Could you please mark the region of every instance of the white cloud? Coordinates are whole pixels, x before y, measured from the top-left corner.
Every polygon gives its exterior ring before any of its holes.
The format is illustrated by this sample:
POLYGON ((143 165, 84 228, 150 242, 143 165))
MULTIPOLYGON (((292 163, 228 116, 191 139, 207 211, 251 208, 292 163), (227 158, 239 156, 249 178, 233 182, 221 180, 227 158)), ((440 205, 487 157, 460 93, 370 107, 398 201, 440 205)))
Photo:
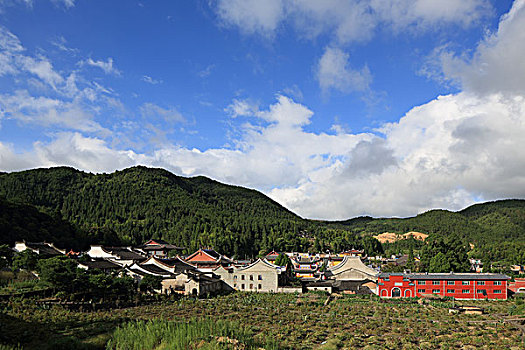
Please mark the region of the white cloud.
MULTIPOLYGON (((27 53, 17 36, 0 25, 0 75, 11 75, 14 82, 12 92, 5 93, 0 95, 0 119, 11 119, 23 124, 33 124, 49 128, 58 128, 81 131, 85 133, 92 133, 102 137, 107 137, 111 135, 110 131, 94 120, 104 108, 114 111, 119 101, 108 95, 113 95, 113 91, 94 81, 90 81, 84 77, 77 70, 66 73, 56 71, 48 58, 42 55, 32 55, 27 53)), ((97 66, 109 72, 118 72, 113 66, 113 61, 109 58, 107 63, 94 62, 97 66)), ((85 64, 91 64, 90 58, 85 64)), ((64 44, 64 40, 58 42, 64 44)))
POLYGON ((524 28, 525 22, 525 0, 516 0, 508 14, 502 16, 497 32, 488 35, 478 45, 472 57, 458 56, 446 47, 439 49, 430 60, 434 67, 434 74, 436 68, 442 69, 442 78, 451 80, 460 84, 465 90, 482 94, 499 92, 512 93, 525 93, 525 32, 524 28))
POLYGON ((215 67, 215 64, 210 64, 204 69, 198 72, 198 76, 201 78, 205 78, 209 76, 215 67))
POLYGON ((218 0, 216 8, 219 18, 226 24, 237 27, 243 32, 249 34, 257 34, 267 37, 274 37, 283 23, 290 23, 301 36, 313 38, 323 34, 329 34, 334 41, 340 44, 371 39, 379 26, 388 29, 392 29, 398 33, 410 30, 414 35, 418 31, 431 29, 446 24, 457 24, 463 26, 468 26, 491 13, 491 4, 485 0, 466 0, 462 1, 450 0, 437 1, 426 0, 302 0, 284 1, 280 0, 264 1, 218 0))
POLYGON ((484 17, 491 14, 492 8, 489 1, 481 0, 443 0, 439 1, 427 0, 371 0, 370 3, 372 8, 383 22, 390 25, 396 32, 400 32, 405 29, 427 30, 437 26, 449 23, 454 23, 466 27, 471 25, 477 22, 484 17))
POLYGON ((264 124, 258 128, 246 122, 234 148, 212 148, 204 151, 166 144, 146 154, 113 149, 100 139, 85 137, 77 133, 65 133, 58 135, 56 140, 48 144, 38 143, 32 153, 14 157, 11 149, 0 146, 0 158, 10 160, 1 166, 7 171, 16 158, 17 169, 29 163, 35 166, 71 165, 90 171, 111 171, 136 164, 160 166, 183 175, 206 175, 221 181, 263 190, 276 200, 302 216, 316 218, 343 219, 358 215, 393 216, 407 216, 433 208, 460 209, 481 198, 485 200, 525 196, 525 107, 525 97, 517 95, 511 98, 502 94, 495 94, 481 98, 465 92, 441 97, 427 104, 414 108, 397 122, 384 125, 381 129, 382 136, 367 134, 352 134, 342 130, 336 135, 304 131, 313 114, 308 108, 282 96, 271 106, 252 115, 264 124))
MULTIPOLYGON (((16 154, 11 145, 0 144, 0 166, 4 171, 32 166, 71 165, 89 171, 111 171, 137 164, 160 166, 183 175, 206 175, 221 181, 262 190, 287 207, 305 217, 339 219, 366 214, 377 216, 407 216, 433 208, 461 209, 479 199, 486 200, 525 196, 525 96, 522 83, 523 63, 517 58, 525 56, 522 34, 524 1, 517 1, 509 14, 502 19, 497 33, 489 35, 478 46, 472 57, 445 56, 445 76, 459 81, 466 90, 460 93, 439 97, 429 103, 413 108, 397 122, 385 124, 373 133, 353 134, 339 126, 334 126, 336 134, 308 132, 305 127, 311 122, 313 112, 303 105, 281 95, 274 104, 265 108, 245 100, 234 100, 226 110, 232 116, 248 117, 241 127, 241 135, 233 140, 233 146, 199 150, 161 142, 157 148, 143 154, 128 150, 119 150, 109 145, 102 137, 87 137, 79 133, 68 132, 56 134, 50 143, 36 143, 32 152, 16 154)), ((391 8, 406 14, 391 24, 392 28, 434 26, 446 20, 468 26, 481 12, 474 7, 485 4, 479 1, 450 3, 458 13, 473 10, 471 19, 456 20, 455 13, 430 9, 435 3, 413 0, 414 10, 399 2, 390 2, 391 8)), ((327 89, 345 90, 358 86, 365 90, 370 83, 363 71, 351 69, 348 53, 329 47, 319 62, 319 83, 327 89), (323 70, 320 62, 326 57, 330 65, 323 70)), ((56 109, 57 116, 69 106, 56 99, 30 97, 19 91, 18 96, 2 95, 0 103, 5 103, 4 117, 38 119, 43 115, 52 120, 73 120, 70 116, 56 118, 48 112, 56 109)), ((160 130, 154 121, 167 120, 175 124, 183 121, 184 117, 174 108, 166 108, 151 103, 142 105, 141 114, 151 125, 148 130, 160 139, 167 130, 160 130)), ((315 7, 316 17, 338 1, 322 2, 293 2, 298 6, 315 7)), ((246 31, 256 32, 277 29, 282 20, 267 21, 246 31)), ((6 40, 13 43, 8 53, 16 55, 16 41, 8 36, 6 40)), ((327 31, 325 23, 318 30, 313 22, 310 35, 318 35, 316 30, 327 31)), ((76 78, 69 75, 70 90, 75 92, 76 78)), ((340 23, 335 21, 330 30, 339 31, 340 23)), ((385 21, 384 17, 376 12, 376 20, 385 21)), ((83 116, 88 129, 91 117, 83 116)), ((344 34, 340 40, 351 38, 350 34, 344 34)), ((304 18, 315 16, 305 11, 304 18)))
POLYGON ((482 98, 462 93, 443 97, 409 111, 399 122, 385 125, 383 129, 384 137, 358 143, 349 153, 342 166, 335 168, 316 181, 303 181, 294 186, 273 189, 270 193, 272 197, 293 210, 307 217, 342 218, 367 214, 378 216, 407 216, 433 208, 459 209, 473 203, 476 199, 525 198, 525 140, 522 136, 525 131, 525 99, 522 95, 510 98, 497 94, 482 98))
POLYGON ((55 71, 50 61, 43 57, 37 59, 27 56, 18 56, 19 65, 25 70, 35 75, 55 89, 57 85, 62 83, 64 79, 60 74, 55 71))
POLYGON ((4 27, 0 25, 0 49, 7 52, 13 54, 11 53, 20 52, 24 50, 24 49, 20 42, 18 38, 4 27))
POLYGON ((142 81, 143 81, 150 84, 155 85, 163 83, 163 81, 159 79, 153 79, 152 77, 145 75, 142 77, 142 81))
POLYGON ((184 116, 175 108, 172 107, 168 108, 163 108, 155 104, 151 103, 145 103, 140 107, 140 111, 143 116, 147 118, 159 118, 169 123, 175 123, 184 122, 185 120, 184 116))
POLYGON ((57 37, 52 40, 51 39, 51 44, 56 47, 62 51, 72 54, 76 54, 80 51, 79 50, 75 48, 71 48, 67 46, 66 47, 67 41, 63 36, 57 36, 57 37))
POLYGON ((250 34, 256 33, 265 36, 272 36, 283 17, 283 0, 267 0, 263 1, 255 0, 219 0, 217 3, 217 12, 219 16, 226 24, 236 26, 243 32, 250 34))
POLYGON ((66 7, 66 8, 70 8, 75 6, 75 0, 51 0, 57 5, 62 5, 66 7))
POLYGON ((360 70, 355 70, 350 67, 349 60, 349 55, 340 49, 336 48, 327 47, 323 55, 318 62, 317 73, 317 79, 322 90, 326 93, 332 89, 343 92, 358 91, 364 91, 368 89, 372 79, 369 69, 366 66, 360 70))
POLYGON ((113 64, 113 60, 110 56, 110 58, 108 58, 106 62, 99 60, 95 61, 91 58, 81 61, 78 63, 81 67, 86 65, 100 68, 101 69, 107 74, 120 75, 121 73, 113 64))
POLYGON ((0 119, 14 119, 20 122, 25 123, 35 124, 48 127, 52 125, 80 131, 97 133, 102 136, 108 136, 111 132, 104 128, 98 123, 93 120, 93 114, 86 110, 79 100, 75 100, 68 102, 58 99, 54 99, 42 96, 38 97, 33 97, 25 90, 20 90, 12 94, 6 94, 0 95, 0 119))
POLYGON ((234 99, 233 101, 225 110, 232 118, 236 118, 240 116, 252 116, 256 115, 259 111, 258 105, 248 100, 244 100, 234 99))

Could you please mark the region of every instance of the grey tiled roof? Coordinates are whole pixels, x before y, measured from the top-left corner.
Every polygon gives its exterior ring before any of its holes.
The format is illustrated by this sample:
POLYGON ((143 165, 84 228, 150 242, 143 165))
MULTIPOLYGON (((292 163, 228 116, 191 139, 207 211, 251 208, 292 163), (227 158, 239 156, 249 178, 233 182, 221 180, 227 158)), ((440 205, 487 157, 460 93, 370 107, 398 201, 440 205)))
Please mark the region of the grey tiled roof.
POLYGON ((121 268, 121 266, 110 261, 103 259, 93 259, 95 260, 81 262, 79 263, 91 269, 117 269, 121 268))

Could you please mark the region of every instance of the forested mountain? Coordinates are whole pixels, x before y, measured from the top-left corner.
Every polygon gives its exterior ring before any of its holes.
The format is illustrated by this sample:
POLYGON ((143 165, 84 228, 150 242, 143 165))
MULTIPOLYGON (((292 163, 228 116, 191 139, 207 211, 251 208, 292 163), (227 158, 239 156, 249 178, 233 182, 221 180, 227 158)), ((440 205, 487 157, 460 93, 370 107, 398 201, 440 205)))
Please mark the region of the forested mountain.
POLYGON ((0 196, 19 203, 28 203, 53 216, 62 218, 85 230, 95 227, 105 227, 114 230, 124 243, 139 244, 150 238, 161 238, 192 250, 200 246, 213 246, 220 251, 240 257, 256 255, 261 249, 265 250, 277 246, 299 249, 308 242, 297 237, 297 231, 305 225, 305 221, 259 192, 240 187, 225 185, 204 177, 185 178, 177 176, 165 170, 138 166, 110 174, 91 174, 65 167, 0 174, 0 196))
POLYGON ((222 184, 204 177, 185 178, 177 176, 165 170, 138 166, 109 174, 92 174, 65 167, 8 173, 0 173, 0 208, 0 224, 1 242, 10 242, 14 239, 40 240, 44 239, 75 243, 71 247, 93 243, 116 244, 138 244, 150 238, 161 238, 175 244, 186 247, 188 252, 202 246, 212 246, 223 253, 239 258, 256 256, 259 252, 272 250, 339 251, 352 248, 365 249, 368 254, 380 253, 385 249, 389 252, 421 249, 423 243, 410 240, 381 245, 371 236, 385 232, 403 233, 417 231, 429 234, 429 240, 457 236, 465 246, 474 245, 471 255, 483 258, 485 262, 525 263, 525 200, 508 200, 478 204, 457 212, 434 210, 409 218, 380 218, 362 217, 336 222, 304 220, 259 192, 239 187, 222 184))
MULTIPOLYGON (((404 233, 412 231, 416 231, 429 234, 431 239, 456 235, 466 244, 473 244, 474 248, 471 252, 471 256, 482 258, 485 261, 508 263, 525 263, 525 200, 502 200, 498 201, 476 204, 458 212, 453 212, 445 210, 432 210, 414 217, 400 219, 396 218, 382 218, 376 219, 368 217, 355 218, 346 221, 332 222, 331 225, 366 235, 375 235, 385 232, 404 233)), ((409 242, 401 242, 393 244, 384 244, 385 249, 402 247, 406 249, 409 242)), ((422 245, 418 242, 412 242, 417 249, 422 245)))
POLYGON ((56 243, 60 248, 73 247, 83 247, 87 241, 84 233, 77 229, 72 225, 64 220, 60 217, 53 217, 40 211, 36 208, 30 205, 14 203, 8 201, 0 196, 0 245, 3 244, 13 245, 15 241, 26 240, 36 242, 44 241, 56 243))

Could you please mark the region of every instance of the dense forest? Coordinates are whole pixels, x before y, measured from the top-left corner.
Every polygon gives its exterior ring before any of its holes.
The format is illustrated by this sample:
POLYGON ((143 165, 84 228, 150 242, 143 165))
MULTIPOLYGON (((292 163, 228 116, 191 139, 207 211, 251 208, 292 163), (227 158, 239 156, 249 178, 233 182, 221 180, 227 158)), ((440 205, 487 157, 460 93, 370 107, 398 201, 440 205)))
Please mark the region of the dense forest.
MULTIPOLYGON (((422 232, 431 235, 427 238, 431 241, 456 235, 464 245, 472 245, 470 256, 482 259, 486 262, 498 262, 504 264, 510 264, 514 263, 525 264, 525 200, 502 200, 498 201, 476 204, 458 212, 453 212, 445 210, 432 210, 410 218, 381 218, 361 217, 348 220, 330 223, 331 226, 337 227, 366 236, 372 236, 385 232, 404 233, 412 231, 422 232)), ((422 242, 411 239, 383 245, 384 250, 388 252, 407 252, 411 249, 418 251, 424 246, 422 242)))
POLYGON ((204 177, 186 178, 177 176, 165 170, 140 167, 135 167, 109 174, 93 175, 70 168, 62 167, 49 169, 40 169, 0 175, 0 195, 12 202, 30 204, 52 217, 60 217, 84 231, 105 228, 115 231, 122 244, 139 244, 150 238, 160 238, 185 247, 190 251, 201 246, 213 246, 218 250, 240 258, 256 256, 260 250, 277 249, 303 249, 308 247, 308 239, 300 237, 298 232, 308 226, 307 222, 257 191, 222 184, 204 177))
POLYGON ((382 245, 371 236, 385 232, 403 233, 417 231, 429 234, 429 242, 453 236, 470 249, 470 255, 487 261, 505 263, 525 263, 525 200, 507 200, 474 205, 461 211, 433 210, 407 219, 362 217, 336 222, 308 220, 301 218, 257 191, 223 184, 204 177, 185 178, 177 176, 165 170, 139 166, 108 174, 92 174, 65 167, 8 173, 0 173, 0 220, 1 243, 12 244, 15 239, 40 240, 46 239, 72 246, 84 246, 90 243, 119 244, 139 244, 150 238, 160 238, 184 247, 188 253, 201 246, 212 246, 219 251, 237 258, 254 257, 269 250, 338 251, 352 248, 365 249, 368 254, 407 252, 422 252, 425 244, 413 239, 382 245))

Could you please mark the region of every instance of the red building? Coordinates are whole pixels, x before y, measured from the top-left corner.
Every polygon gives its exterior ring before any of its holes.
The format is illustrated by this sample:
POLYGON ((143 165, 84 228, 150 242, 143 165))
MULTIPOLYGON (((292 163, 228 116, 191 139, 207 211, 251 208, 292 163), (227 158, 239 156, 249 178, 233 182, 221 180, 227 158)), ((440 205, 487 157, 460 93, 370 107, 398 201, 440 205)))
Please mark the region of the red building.
POLYGON ((184 261, 196 267, 200 270, 210 272, 214 269, 220 266, 227 267, 233 264, 233 260, 225 256, 220 254, 212 249, 202 249, 202 248, 185 258, 184 261))
POLYGON ((509 282, 509 290, 510 290, 515 293, 525 293, 525 278, 515 278, 515 281, 513 282, 509 282))
POLYGON ((507 281, 511 278, 502 274, 476 273, 383 273, 378 276, 378 296, 385 298, 408 297, 419 297, 433 295, 452 297, 456 299, 507 299, 507 281))

